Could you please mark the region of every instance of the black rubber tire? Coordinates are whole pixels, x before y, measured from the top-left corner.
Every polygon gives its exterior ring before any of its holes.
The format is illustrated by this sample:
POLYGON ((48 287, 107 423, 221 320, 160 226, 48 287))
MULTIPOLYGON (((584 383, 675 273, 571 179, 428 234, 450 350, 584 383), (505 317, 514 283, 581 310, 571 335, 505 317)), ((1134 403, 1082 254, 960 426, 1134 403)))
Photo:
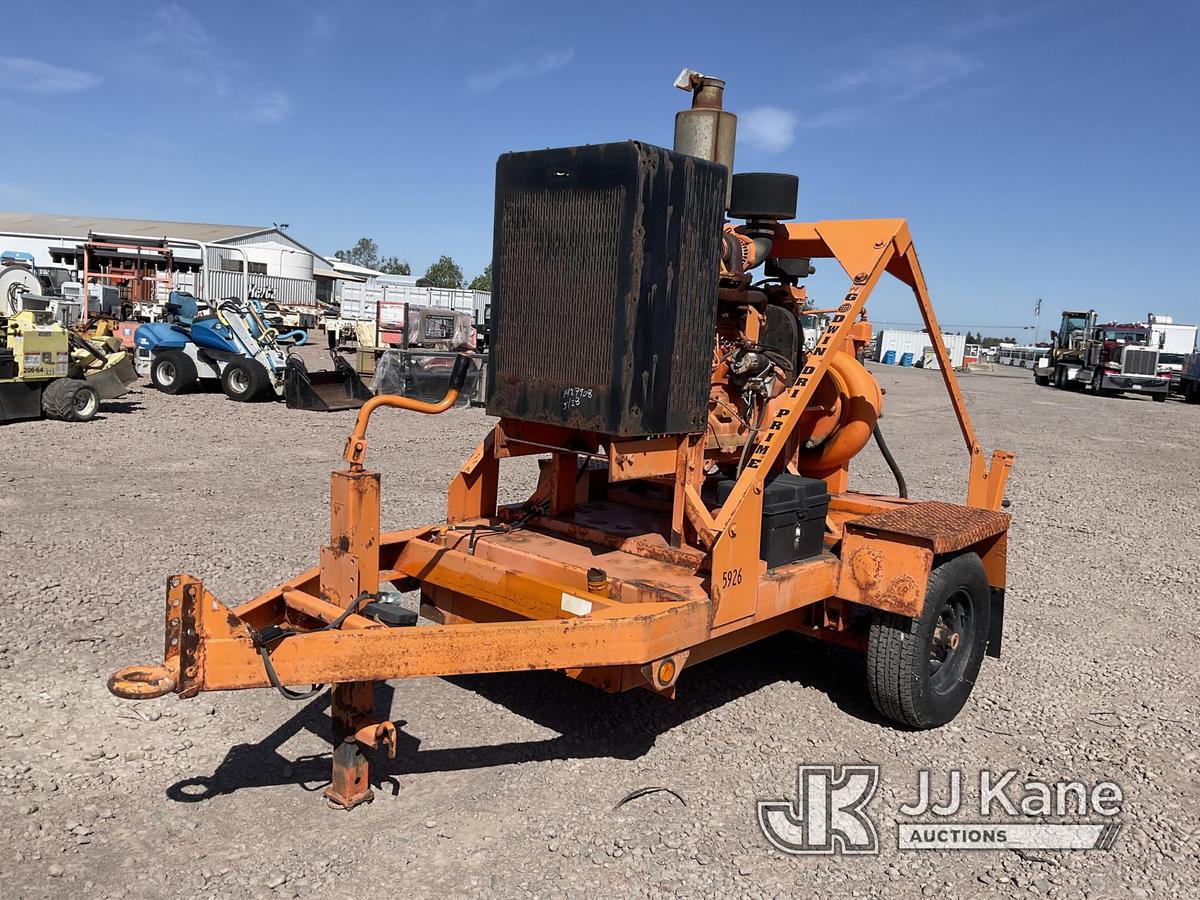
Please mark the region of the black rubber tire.
POLYGON ((1054 376, 1054 386, 1059 389, 1066 390, 1066 369, 1061 366, 1056 368, 1054 376))
POLYGON ((1093 373, 1091 388, 1094 394, 1099 397, 1109 396, 1109 392, 1102 387, 1103 381, 1103 373, 1098 367, 1093 373))
POLYGON ((221 387, 228 398, 238 402, 249 402, 259 398, 272 390, 271 379, 267 369, 256 360, 247 358, 230 361, 221 372, 221 387))
POLYGON ((951 721, 965 704, 973 688, 987 647, 991 600, 990 590, 980 557, 970 551, 944 560, 930 574, 923 613, 916 619, 880 611, 875 612, 870 629, 867 656, 867 674, 870 696, 878 711, 892 721, 918 730, 936 727, 951 721), (953 649, 938 645, 947 654, 934 669, 935 635, 947 607, 959 608, 959 627, 947 636, 959 635, 953 649))
POLYGON ((160 391, 169 395, 181 394, 193 388, 199 380, 194 361, 183 351, 176 349, 170 349, 156 353, 151 364, 151 383, 160 391))
POLYGON ((48 418, 71 422, 86 422, 94 418, 98 411, 100 403, 98 395, 94 388, 82 379, 62 378, 50 383, 43 389, 41 400, 43 413, 48 418))
POLYGON ((1162 403, 1167 401, 1168 397, 1168 392, 1158 393, 1151 395, 1153 401, 1162 403))
POLYGON ((1036 385, 1044 387, 1050 385, 1050 376, 1044 376, 1034 374, 1034 380, 1036 385))

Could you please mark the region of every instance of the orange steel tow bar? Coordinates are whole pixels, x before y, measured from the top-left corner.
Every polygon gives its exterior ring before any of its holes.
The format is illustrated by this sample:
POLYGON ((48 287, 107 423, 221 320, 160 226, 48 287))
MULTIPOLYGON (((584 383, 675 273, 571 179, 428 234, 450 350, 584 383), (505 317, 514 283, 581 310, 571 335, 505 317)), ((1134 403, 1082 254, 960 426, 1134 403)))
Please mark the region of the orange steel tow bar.
POLYGON ((428 414, 439 414, 448 410, 454 405, 463 387, 470 368, 470 359, 460 354, 455 360, 447 391, 441 400, 435 403, 420 401, 397 395, 379 395, 370 399, 360 408, 354 431, 348 440, 342 457, 350 464, 350 472, 362 472, 367 445, 366 434, 371 416, 376 409, 386 406, 428 414))
MULTIPOLYGON (((456 359, 446 394, 436 403, 415 400, 397 395, 378 395, 367 401, 359 411, 354 431, 348 440, 343 456, 350 464, 350 472, 362 472, 367 443, 366 434, 371 415, 376 409, 386 406, 430 414, 439 414, 451 408, 458 398, 470 369, 470 360, 460 354, 456 359)), ((179 662, 177 657, 171 657, 162 665, 136 665, 124 667, 113 674, 108 680, 108 689, 116 696, 131 700, 152 699, 176 691, 179 683, 179 662)))
MULTIPOLYGON (((439 402, 430 403, 393 395, 374 396, 359 411, 355 428, 343 452, 350 470, 331 473, 331 543, 322 548, 317 594, 310 596, 294 589, 279 593, 285 604, 299 601, 300 612, 327 621, 328 634, 367 633, 374 625, 351 613, 366 591, 375 591, 379 582, 379 475, 363 471, 368 423, 374 410, 386 406, 430 414, 445 412, 457 401, 470 367, 468 357, 457 356, 446 393, 439 402)), ((167 659, 162 666, 129 666, 114 673, 107 684, 112 694, 128 699, 146 699, 174 691, 185 697, 199 691, 208 655, 205 642, 211 643, 216 635, 200 618, 208 614, 196 606, 197 595, 204 601, 202 584, 180 575, 169 581, 167 621, 176 634, 168 639, 167 659)), ((333 805, 347 809, 372 799, 364 747, 386 746, 390 757, 395 755, 395 724, 375 719, 373 680, 337 681, 344 668, 331 673, 331 713, 334 744, 332 780, 324 795, 333 805)), ((241 637, 255 642, 254 631, 233 612, 225 610, 225 627, 236 659, 241 637)), ((283 689, 268 650, 257 648, 269 682, 294 700, 308 694, 289 694, 283 689)), ((276 635, 275 655, 290 650, 281 635, 276 635)), ((292 632, 311 642, 323 629, 313 632, 292 632)), ((211 610, 220 616, 220 603, 211 598, 211 610)))

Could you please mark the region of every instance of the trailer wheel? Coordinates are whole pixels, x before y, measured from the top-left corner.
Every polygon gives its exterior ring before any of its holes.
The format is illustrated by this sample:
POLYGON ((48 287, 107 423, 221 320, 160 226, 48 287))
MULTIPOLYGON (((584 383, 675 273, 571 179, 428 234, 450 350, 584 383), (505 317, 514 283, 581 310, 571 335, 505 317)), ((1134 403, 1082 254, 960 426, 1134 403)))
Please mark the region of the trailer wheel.
POLYGON ((93 387, 82 379, 62 378, 48 384, 42 394, 42 409, 45 417, 71 422, 89 422, 98 412, 100 400, 97 393, 93 387))
POLYGON ((194 361, 181 350, 173 349, 156 354, 151 366, 151 382, 160 391, 169 395, 178 395, 191 389, 199 381, 194 361))
POLYGON ((239 359, 231 362, 222 371, 221 380, 222 388, 227 397, 235 401, 242 402, 252 401, 271 389, 271 379, 265 367, 255 359, 239 359))
POLYGON ((871 623, 867 655, 868 685, 872 701, 881 714, 895 722, 917 729, 935 728, 952 720, 964 706, 974 685, 987 646, 990 612, 990 590, 981 560, 975 553, 967 552, 941 562, 930 574, 923 612, 917 619, 877 611, 871 623))

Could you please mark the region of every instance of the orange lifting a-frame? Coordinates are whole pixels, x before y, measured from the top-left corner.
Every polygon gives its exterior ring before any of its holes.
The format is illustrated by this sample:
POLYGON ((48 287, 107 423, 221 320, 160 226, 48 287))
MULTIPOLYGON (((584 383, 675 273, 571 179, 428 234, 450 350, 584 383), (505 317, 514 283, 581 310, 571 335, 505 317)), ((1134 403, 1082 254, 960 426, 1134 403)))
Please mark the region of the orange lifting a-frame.
MULTIPOLYGON (((344 453, 349 469, 332 473, 330 542, 320 550, 320 565, 231 610, 188 575, 172 576, 167 589, 165 659, 162 665, 127 667, 109 679, 112 692, 130 698, 285 685, 332 684, 335 748, 330 800, 347 808, 371 797, 365 747, 395 747, 395 728, 373 709, 373 682, 385 679, 554 668, 612 691, 641 686, 671 695, 682 667, 786 629, 870 650, 857 609, 916 623, 924 613, 930 572, 941 561, 970 550, 979 558, 993 597, 1003 596, 1008 518, 1000 509, 1013 454, 997 450, 987 466, 963 401, 905 221, 866 220, 777 225, 769 256, 778 259, 836 258, 853 282, 791 384, 777 396, 725 503, 717 508, 703 497, 707 446, 703 433, 631 440, 501 418, 450 485, 446 523, 400 532, 380 533, 379 474, 364 470, 368 419, 379 405, 435 414, 451 405, 457 390, 436 406, 393 396, 377 398, 364 407, 344 453), (823 379, 832 377, 847 401, 845 379, 827 374, 869 334, 863 307, 885 272, 912 287, 970 458, 965 506, 855 493, 848 488, 848 459, 832 459, 820 474, 832 491, 823 554, 767 571, 759 553, 764 483, 770 472, 797 469, 803 451, 794 433, 823 379), (550 454, 535 495, 524 505, 497 509, 498 466, 503 457, 550 454), (401 590, 421 590, 423 611, 433 624, 393 628, 363 614, 359 603, 389 583, 401 590), (620 489, 631 480, 650 480, 662 487, 663 504, 636 503, 620 489), (597 482, 610 488, 605 500, 593 500, 597 482)), ((931 626, 951 645, 959 636, 952 616, 931 626)))

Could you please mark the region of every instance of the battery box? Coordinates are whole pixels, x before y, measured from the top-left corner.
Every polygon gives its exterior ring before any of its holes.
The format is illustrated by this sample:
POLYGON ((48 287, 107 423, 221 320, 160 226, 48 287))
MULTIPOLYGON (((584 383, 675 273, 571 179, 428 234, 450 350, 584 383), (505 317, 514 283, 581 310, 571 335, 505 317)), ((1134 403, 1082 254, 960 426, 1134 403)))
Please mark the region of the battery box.
MULTIPOLYGON (((822 553, 825 524, 830 497, 824 480, 785 473, 780 473, 766 482, 764 489, 760 556, 767 564, 768 569, 814 557, 822 553)), ((722 478, 716 484, 716 497, 718 504, 723 504, 730 494, 736 481, 731 478, 722 478)))

